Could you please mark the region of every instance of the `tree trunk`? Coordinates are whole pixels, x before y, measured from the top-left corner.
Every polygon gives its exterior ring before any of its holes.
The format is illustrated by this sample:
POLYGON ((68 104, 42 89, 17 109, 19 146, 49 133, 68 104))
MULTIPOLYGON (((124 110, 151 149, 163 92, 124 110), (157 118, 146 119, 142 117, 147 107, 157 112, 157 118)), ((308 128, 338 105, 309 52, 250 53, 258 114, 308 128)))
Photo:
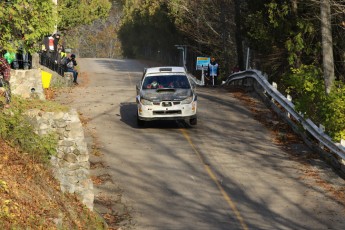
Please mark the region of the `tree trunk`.
POLYGON ((297 15, 298 4, 298 0, 291 0, 292 11, 294 15, 297 15))
POLYGON ((227 40, 228 30, 226 22, 225 12, 226 8, 225 2, 226 1, 222 0, 220 2, 220 17, 221 31, 222 43, 223 51, 222 49, 223 56, 222 54, 223 62, 222 68, 227 72, 229 72, 229 67, 228 69, 225 63, 229 63, 228 47, 227 40))
POLYGON ((341 60, 340 58, 342 65, 342 70, 340 76, 339 75, 339 80, 345 83, 345 51, 343 51, 341 55, 341 60))
POLYGON ((321 0, 320 10, 321 12, 321 22, 322 40, 323 62, 324 79, 325 83, 326 94, 330 94, 332 86, 335 78, 334 69, 333 47, 331 27, 331 18, 330 1, 328 0, 321 0))
POLYGON ((241 8, 240 6, 241 2, 240 0, 236 0, 234 1, 235 9, 235 14, 236 32, 235 36, 236 40, 236 43, 237 59, 238 64, 240 69, 243 70, 245 69, 244 62, 243 48, 242 41, 243 43, 241 28, 241 8))

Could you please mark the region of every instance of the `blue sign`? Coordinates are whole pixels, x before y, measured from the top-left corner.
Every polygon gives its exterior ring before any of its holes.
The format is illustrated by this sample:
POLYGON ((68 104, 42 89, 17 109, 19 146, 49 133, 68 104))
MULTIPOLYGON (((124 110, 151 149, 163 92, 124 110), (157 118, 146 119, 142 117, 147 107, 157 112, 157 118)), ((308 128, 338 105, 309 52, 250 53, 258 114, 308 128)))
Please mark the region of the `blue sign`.
POLYGON ((196 68, 196 70, 203 70, 201 69, 207 70, 208 66, 210 63, 210 58, 208 57, 197 57, 196 68))

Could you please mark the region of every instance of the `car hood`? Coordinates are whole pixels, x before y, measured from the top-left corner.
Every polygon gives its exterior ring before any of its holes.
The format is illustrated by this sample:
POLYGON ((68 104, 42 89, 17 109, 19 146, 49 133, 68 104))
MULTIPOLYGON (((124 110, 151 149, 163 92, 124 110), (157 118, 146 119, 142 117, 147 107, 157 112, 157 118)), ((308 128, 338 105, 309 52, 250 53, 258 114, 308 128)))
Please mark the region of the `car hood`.
POLYGON ((193 93, 191 89, 147 89, 141 91, 141 98, 143 98, 152 101, 180 101, 185 99, 193 95, 193 93))

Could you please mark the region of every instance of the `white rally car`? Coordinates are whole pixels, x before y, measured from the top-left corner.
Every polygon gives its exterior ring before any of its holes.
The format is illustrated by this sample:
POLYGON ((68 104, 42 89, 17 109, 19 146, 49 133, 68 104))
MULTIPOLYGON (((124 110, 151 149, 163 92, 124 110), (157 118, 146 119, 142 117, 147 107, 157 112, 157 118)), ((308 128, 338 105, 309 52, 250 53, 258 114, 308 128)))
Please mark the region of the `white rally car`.
POLYGON ((137 121, 139 126, 144 125, 145 121, 160 120, 183 120, 187 121, 192 125, 197 125, 197 96, 195 92, 195 85, 189 78, 184 68, 182 67, 154 67, 145 69, 143 76, 141 80, 136 87, 137 97, 136 95, 137 109, 137 121))

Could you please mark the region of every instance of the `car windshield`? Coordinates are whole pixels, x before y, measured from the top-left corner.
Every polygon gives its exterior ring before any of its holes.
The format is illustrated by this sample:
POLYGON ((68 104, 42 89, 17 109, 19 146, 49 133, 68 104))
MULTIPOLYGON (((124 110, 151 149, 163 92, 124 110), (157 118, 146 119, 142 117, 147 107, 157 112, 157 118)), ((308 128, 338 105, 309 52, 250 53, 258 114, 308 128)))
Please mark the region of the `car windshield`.
POLYGON ((183 89, 190 89, 190 85, 186 75, 163 75, 161 76, 151 76, 145 77, 143 84, 143 89, 151 89, 164 88, 183 89))

